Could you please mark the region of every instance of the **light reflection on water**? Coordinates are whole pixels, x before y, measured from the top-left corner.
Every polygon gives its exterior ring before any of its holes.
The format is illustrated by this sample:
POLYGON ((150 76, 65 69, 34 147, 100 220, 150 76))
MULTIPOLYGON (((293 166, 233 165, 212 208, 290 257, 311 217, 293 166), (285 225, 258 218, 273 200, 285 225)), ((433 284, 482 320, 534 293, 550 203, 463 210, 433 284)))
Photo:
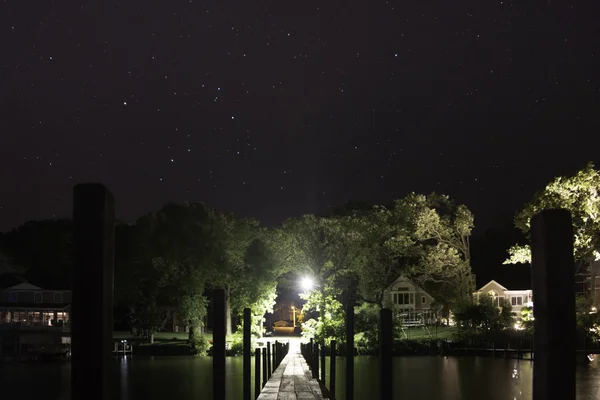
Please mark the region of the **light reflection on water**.
MULTIPOLYGON (((491 400, 530 400, 532 396, 532 383, 533 367, 530 361, 498 358, 458 357, 398 357, 394 357, 394 391, 398 399, 406 400, 415 399, 474 400, 483 398, 491 400)), ((212 359, 207 357, 128 357, 116 361, 114 400, 159 400, 181 398, 191 398, 199 400, 212 398, 212 359)), ((7 398, 46 398, 60 400, 69 400, 70 368, 69 364, 28 364, 12 365, 0 365, 0 384, 7 398)), ((376 357, 355 357, 355 396, 356 400, 377 398, 379 394, 378 385, 378 362, 376 357)), ((596 360, 586 366, 577 366, 577 400, 595 399, 600 389, 600 363, 596 360)), ((226 375, 228 390, 227 400, 239 400, 242 396, 242 357, 227 358, 226 375)), ((344 400, 345 358, 337 358, 337 400, 344 400)), ((330 369, 326 368, 328 387, 330 369)))

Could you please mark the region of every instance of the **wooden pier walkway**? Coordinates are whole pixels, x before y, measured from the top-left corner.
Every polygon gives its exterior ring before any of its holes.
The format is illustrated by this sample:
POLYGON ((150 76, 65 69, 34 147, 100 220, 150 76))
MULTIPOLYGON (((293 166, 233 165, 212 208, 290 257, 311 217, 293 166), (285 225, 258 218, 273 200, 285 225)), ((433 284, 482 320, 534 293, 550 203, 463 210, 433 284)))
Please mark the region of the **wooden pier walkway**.
POLYGON ((312 374, 300 352, 298 342, 290 345, 289 351, 262 390, 257 400, 327 400, 323 395, 319 384, 317 380, 312 378, 312 374))

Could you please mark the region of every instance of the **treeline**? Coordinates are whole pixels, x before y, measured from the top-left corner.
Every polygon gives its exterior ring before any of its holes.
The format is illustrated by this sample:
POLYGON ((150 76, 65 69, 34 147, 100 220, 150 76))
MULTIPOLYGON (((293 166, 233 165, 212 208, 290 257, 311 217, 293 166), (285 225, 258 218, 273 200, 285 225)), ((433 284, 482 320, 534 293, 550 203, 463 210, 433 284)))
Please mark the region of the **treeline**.
MULTIPOLYGON (((269 229, 260 226, 259 221, 222 212, 201 203, 170 204, 131 223, 119 223, 116 228, 115 303, 118 322, 149 335, 164 328, 175 318, 191 329, 202 326, 208 312, 210 288, 225 287, 228 294, 228 330, 235 326, 235 321, 244 307, 252 307, 256 333, 262 332, 261 323, 264 313, 271 312, 275 301, 278 281, 289 281, 293 287, 301 276, 310 276, 317 284, 314 296, 339 296, 350 278, 358 282, 359 301, 385 306, 384 291, 401 273, 427 287, 442 306, 448 306, 454 298, 468 296, 474 288, 470 265, 469 237, 473 226, 473 216, 465 206, 455 204, 448 196, 411 194, 387 207, 351 203, 339 208, 330 217, 307 215, 286 220, 280 227, 269 229)), ((31 221, 1 237, 4 272, 19 275, 46 288, 69 288, 72 265, 72 229, 70 220, 31 221)))

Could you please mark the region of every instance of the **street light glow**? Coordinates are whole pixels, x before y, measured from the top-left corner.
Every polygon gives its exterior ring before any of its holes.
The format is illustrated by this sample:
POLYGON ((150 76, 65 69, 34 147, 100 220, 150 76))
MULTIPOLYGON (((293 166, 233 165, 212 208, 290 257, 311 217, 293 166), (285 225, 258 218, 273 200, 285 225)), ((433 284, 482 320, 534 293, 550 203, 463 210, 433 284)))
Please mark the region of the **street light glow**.
POLYGON ((314 284, 313 280, 309 277, 303 277, 301 281, 301 287, 306 290, 310 290, 313 288, 314 284))

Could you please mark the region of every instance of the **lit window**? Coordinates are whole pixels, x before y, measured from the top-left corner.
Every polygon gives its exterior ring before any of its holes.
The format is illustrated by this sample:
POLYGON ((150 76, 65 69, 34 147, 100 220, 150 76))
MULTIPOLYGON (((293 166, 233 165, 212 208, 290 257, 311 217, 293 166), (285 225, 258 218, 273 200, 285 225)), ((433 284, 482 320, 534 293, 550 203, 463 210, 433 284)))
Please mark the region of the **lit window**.
POLYGON ((523 304, 523 298, 520 296, 516 296, 511 298, 511 302, 512 306, 522 306, 523 304))

